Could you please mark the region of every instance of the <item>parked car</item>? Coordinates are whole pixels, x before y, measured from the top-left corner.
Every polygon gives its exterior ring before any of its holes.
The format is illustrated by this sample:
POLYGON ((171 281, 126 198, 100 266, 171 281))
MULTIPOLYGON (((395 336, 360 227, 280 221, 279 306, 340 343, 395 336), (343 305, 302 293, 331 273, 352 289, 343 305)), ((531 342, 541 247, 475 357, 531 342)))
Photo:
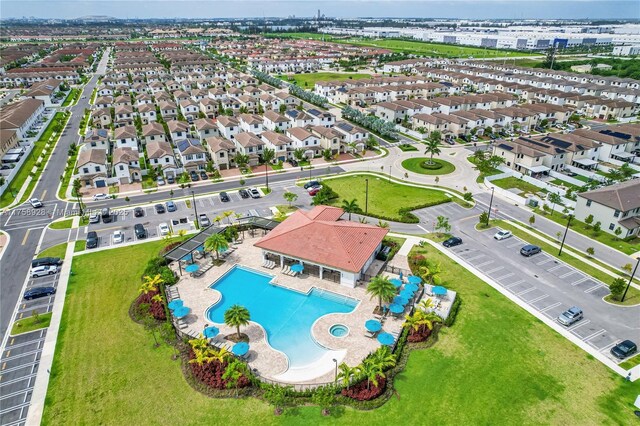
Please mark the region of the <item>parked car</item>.
POLYGON ((40 258, 32 260, 31 265, 32 268, 36 268, 42 266, 57 266, 62 264, 63 262, 60 258, 56 257, 42 257, 44 258, 40 258))
POLYGON ((119 244, 124 242, 124 234, 122 231, 118 230, 116 230, 113 235, 113 243, 115 244, 119 244))
POLYGON ((169 176, 168 178, 167 176, 167 183, 170 184, 174 184, 175 182, 175 178, 173 176, 169 176))
POLYGON ((528 257, 536 254, 541 252, 542 251, 540 247, 535 245, 529 244, 526 245, 520 249, 520 254, 526 257, 528 257))
POLYGON ((320 192, 321 188, 322 187, 313 187, 308 190, 308 194, 311 196, 315 196, 316 194, 320 192))
POLYGON ((610 351, 612 355, 619 359, 623 359, 629 357, 637 352, 637 345, 630 340, 624 340, 613 347, 610 351))
POLYGON ((162 186, 166 184, 165 180, 161 177, 158 177, 157 180, 157 184, 158 186, 162 186))
POLYGON ((304 184, 304 189, 308 189, 313 187, 320 186, 320 182, 316 180, 312 181, 311 181, 304 184))
POLYGON ((443 242, 443 246, 448 248, 451 247, 452 247, 463 244, 462 243, 462 239, 458 237, 450 237, 450 238, 446 240, 443 242))
POLYGON ((157 204, 154 206, 156 213, 161 214, 165 213, 165 209, 164 205, 160 204, 157 204))
POLYGON ((43 276, 52 275, 58 272, 58 267, 55 265, 43 265, 32 268, 32 269, 30 273, 31 277, 35 278, 43 276))
POLYGON ((168 224, 166 223, 160 223, 159 226, 159 231, 161 236, 164 236, 169 234, 170 233, 170 229, 168 224))
POLYGON ((96 232, 95 231, 91 231, 87 233, 86 248, 89 249, 96 248, 98 245, 98 236, 96 232))
POLYGON ((43 203, 37 198, 33 198, 29 200, 29 202, 33 208, 39 208, 43 207, 43 203))
POLYGON ((211 225, 211 221, 210 220, 206 214, 200 214, 199 217, 199 223, 201 227, 207 227, 211 225))
POLYGON ((96 213, 92 213, 89 217, 89 223, 92 224, 99 223, 100 221, 100 214, 96 213))
POLYGON ((502 240, 512 237, 512 232, 508 230, 500 230, 494 235, 494 239, 499 240, 499 241, 502 240))
POLYGON ((168 212, 173 212, 177 210, 177 206, 176 206, 175 202, 171 201, 167 201, 169 202, 166 202, 166 208, 168 212))
POLYGON ((110 209, 108 208, 103 208, 100 215, 103 223, 110 223, 113 219, 112 214, 111 216, 110 209))
POLYGON ((33 287, 25 291, 24 296, 24 300, 30 300, 42 297, 50 296, 55 294, 56 290, 54 287, 33 287))
POLYGON ((246 199, 250 197, 249 192, 245 189, 240 189, 239 191, 239 195, 244 199, 246 199))
POLYGON ((143 217, 144 215, 144 209, 140 207, 136 207, 134 210, 134 217, 143 217))
POLYGON ((110 198, 110 196, 104 193, 93 194, 93 200, 95 201, 106 200, 110 198))
POLYGON ((220 195, 219 195, 222 202, 229 202, 230 200, 230 199, 229 195, 225 192, 221 192, 220 195))
POLYGON ((249 191, 250 196, 255 199, 260 198, 261 196, 259 191, 255 188, 250 188, 249 191))
POLYGON ((193 171, 190 172, 190 177, 192 181, 197 181, 199 180, 199 176, 198 176, 197 172, 193 171))
POLYGON ((557 321, 561 324, 565 326, 569 326, 582 319, 583 319, 583 313, 581 309, 575 306, 574 306, 563 312, 557 317, 557 321))
POLYGON ((450 145, 455 145, 455 141, 453 139, 449 138, 448 138, 444 140, 446 141, 445 142, 449 144, 450 145))
POLYGON ((200 171, 200 178, 203 180, 207 180, 208 178, 208 176, 206 172, 204 171, 200 171))
POLYGON ((146 230, 142 224, 135 224, 134 226, 134 230, 135 234, 138 239, 143 239, 147 237, 147 233, 146 230))

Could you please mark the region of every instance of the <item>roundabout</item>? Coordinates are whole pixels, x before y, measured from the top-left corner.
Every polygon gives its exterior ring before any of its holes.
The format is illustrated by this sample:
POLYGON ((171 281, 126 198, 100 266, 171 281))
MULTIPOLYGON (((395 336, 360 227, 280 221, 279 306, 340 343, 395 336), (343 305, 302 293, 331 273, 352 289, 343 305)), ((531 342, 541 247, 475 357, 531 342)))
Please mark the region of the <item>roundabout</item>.
POLYGON ((402 161, 402 167, 407 170, 412 172, 427 175, 445 175, 454 172, 456 168, 453 164, 444 160, 434 158, 432 161, 433 165, 428 157, 416 157, 414 158, 410 158, 402 161))

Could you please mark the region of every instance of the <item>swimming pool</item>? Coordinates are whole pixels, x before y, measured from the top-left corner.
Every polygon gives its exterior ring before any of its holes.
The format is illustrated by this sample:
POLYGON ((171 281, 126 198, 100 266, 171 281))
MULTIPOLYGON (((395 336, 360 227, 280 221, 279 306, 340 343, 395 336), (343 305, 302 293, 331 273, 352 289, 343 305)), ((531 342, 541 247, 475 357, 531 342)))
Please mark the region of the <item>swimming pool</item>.
POLYGON ((224 313, 231 305, 238 304, 250 310, 251 320, 259 324, 265 329, 269 344, 275 349, 287 354, 290 368, 299 368, 319 360, 328 350, 317 343, 310 333, 315 320, 327 314, 352 312, 357 304, 357 300, 314 288, 307 294, 270 284, 273 277, 241 266, 235 266, 210 286, 222 294, 222 299, 208 310, 207 315, 210 321, 217 323, 224 323, 224 313))

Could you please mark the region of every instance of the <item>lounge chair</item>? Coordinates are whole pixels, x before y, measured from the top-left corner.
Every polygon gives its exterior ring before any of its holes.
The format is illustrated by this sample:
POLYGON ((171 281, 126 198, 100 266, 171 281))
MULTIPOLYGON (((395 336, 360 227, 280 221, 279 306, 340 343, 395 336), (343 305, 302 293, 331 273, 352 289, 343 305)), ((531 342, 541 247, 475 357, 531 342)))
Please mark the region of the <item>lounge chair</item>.
POLYGON ((364 336, 370 338, 374 338, 375 336, 375 334, 374 333, 367 330, 365 330, 364 336))

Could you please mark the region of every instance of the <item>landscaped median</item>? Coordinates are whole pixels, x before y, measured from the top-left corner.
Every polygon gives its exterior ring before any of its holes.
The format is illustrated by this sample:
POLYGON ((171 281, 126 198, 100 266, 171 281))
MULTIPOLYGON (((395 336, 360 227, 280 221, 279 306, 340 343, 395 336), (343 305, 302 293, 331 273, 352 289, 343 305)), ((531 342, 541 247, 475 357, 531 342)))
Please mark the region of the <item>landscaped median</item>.
POLYGON ((402 167, 412 172, 427 175, 442 175, 449 174, 455 171, 455 166, 451 163, 441 159, 431 159, 422 157, 408 158, 402 162, 402 167))
POLYGON ((82 92, 80 89, 76 88, 71 88, 70 92, 61 106, 65 107, 73 105, 77 102, 78 98, 82 92))

